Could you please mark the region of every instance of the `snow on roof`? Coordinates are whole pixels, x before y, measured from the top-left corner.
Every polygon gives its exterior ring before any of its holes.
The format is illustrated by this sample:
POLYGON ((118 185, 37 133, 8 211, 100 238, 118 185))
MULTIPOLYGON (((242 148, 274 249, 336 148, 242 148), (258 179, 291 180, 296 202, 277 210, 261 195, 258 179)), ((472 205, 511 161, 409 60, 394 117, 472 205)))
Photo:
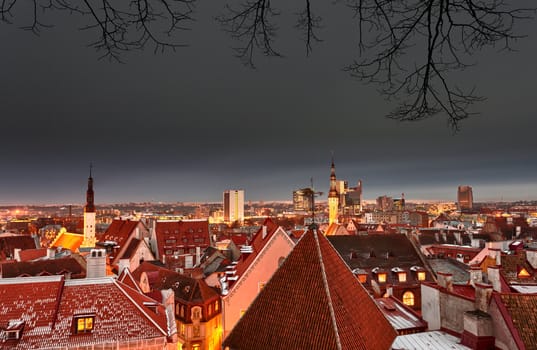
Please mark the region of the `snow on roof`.
POLYGON ((424 332, 398 336, 392 345, 392 350, 465 350, 470 350, 472 349, 461 344, 459 338, 440 331, 432 331, 430 332, 424 332))

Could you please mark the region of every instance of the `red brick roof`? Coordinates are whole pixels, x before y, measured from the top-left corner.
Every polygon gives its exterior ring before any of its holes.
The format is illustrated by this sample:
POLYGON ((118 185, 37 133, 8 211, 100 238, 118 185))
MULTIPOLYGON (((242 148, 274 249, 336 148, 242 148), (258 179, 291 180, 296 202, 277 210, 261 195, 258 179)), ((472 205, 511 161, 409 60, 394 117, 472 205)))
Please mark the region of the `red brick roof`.
POLYGON ((137 226, 140 222, 139 221, 123 220, 113 220, 112 222, 102 237, 101 236, 100 242, 111 241, 116 242, 119 246, 123 246, 133 231, 137 226))
POLYGON ((47 256, 47 248, 40 248, 38 249, 26 249, 19 252, 19 256, 21 261, 29 261, 41 258, 47 256))
POLYGON ((376 350, 389 349, 396 336, 396 332, 329 242, 320 232, 310 230, 305 234, 257 297, 224 342, 224 346, 228 346, 233 350, 298 349, 367 349, 376 350))
POLYGON ((5 260, 9 257, 14 258, 14 251, 16 248, 24 250, 27 249, 36 249, 36 243, 33 237, 26 235, 12 235, 8 236, 0 236, 0 261, 5 260))
POLYGON ((72 278, 81 278, 86 276, 86 265, 79 259, 77 259, 72 256, 62 258, 22 262, 18 262, 6 263, 1 265, 1 274, 2 278, 36 276, 55 275, 68 275, 72 278))
POLYGON ((537 349, 537 313, 534 311, 537 310, 537 294, 502 293, 494 293, 493 297, 500 310, 515 341, 520 349, 537 349), (524 347, 520 346, 522 341, 524 347))
POLYGON ((11 321, 22 319, 25 323, 21 339, 7 341, 1 345, 10 349, 73 348, 98 344, 124 342, 158 338, 162 339, 167 336, 166 315, 163 307, 158 305, 156 313, 143 304, 155 302, 122 283, 109 278, 87 280, 83 279, 66 281, 61 277, 47 277, 20 279, 0 279, 0 298, 1 302, 0 327, 4 327, 11 321), (94 319, 92 332, 84 334, 73 334, 73 323, 76 315, 92 315, 94 319))
POLYGON ((201 247, 202 250, 210 246, 210 240, 208 220, 185 220, 181 221, 157 221, 155 232, 157 241, 158 253, 157 259, 162 261, 163 254, 164 255, 172 255, 175 250, 184 249, 184 253, 189 253, 188 249, 197 247, 201 247), (172 253, 167 254, 167 251, 172 253))

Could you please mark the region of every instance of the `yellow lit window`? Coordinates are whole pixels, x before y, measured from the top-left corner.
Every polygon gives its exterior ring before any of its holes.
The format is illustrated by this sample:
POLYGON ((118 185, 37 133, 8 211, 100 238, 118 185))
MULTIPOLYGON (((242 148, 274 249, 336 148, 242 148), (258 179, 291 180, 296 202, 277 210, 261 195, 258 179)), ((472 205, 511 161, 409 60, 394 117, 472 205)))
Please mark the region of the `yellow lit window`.
POLYGON ((383 283, 386 282, 386 273, 379 273, 378 276, 378 281, 379 283, 383 283))
POLYGON ((79 317, 75 317, 76 327, 75 333, 88 333, 92 331, 93 330, 94 316, 83 316, 79 317))
POLYGON ((423 271, 419 271, 417 274, 419 282, 420 281, 424 281, 426 278, 426 273, 423 271))
POLYGON ((259 292, 265 287, 266 283, 264 282, 259 282, 258 285, 258 290, 259 292))
POLYGON ((527 278, 532 276, 530 274, 525 268, 521 268, 521 269, 518 274, 518 277, 521 278, 527 278))
POLYGON ((414 298, 414 294, 410 291, 408 291, 403 294, 403 303, 408 306, 414 306, 415 302, 414 298))
POLYGON ((240 310, 240 317, 242 317, 246 311, 244 310, 240 310))
POLYGON ((406 274, 405 272, 401 272, 399 273, 398 274, 398 278, 399 282, 406 282, 406 274))
POLYGON ((367 275, 363 274, 359 275, 358 276, 359 282, 362 283, 366 283, 367 281, 367 275))
POLYGON ((217 300, 215 303, 215 312, 218 312, 219 310, 219 304, 217 300))

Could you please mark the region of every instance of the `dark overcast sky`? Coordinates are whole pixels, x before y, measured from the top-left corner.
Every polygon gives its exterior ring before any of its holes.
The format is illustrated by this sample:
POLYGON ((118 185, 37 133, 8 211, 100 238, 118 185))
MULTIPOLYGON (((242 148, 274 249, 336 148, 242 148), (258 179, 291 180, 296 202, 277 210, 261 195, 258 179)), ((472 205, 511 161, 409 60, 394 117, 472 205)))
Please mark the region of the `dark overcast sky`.
POLYGON ((488 100, 476 106, 481 115, 462 123, 462 130, 454 136, 442 115, 421 122, 399 123, 384 117, 393 107, 377 93, 376 88, 352 79, 341 69, 356 57, 353 45, 356 38, 349 12, 340 7, 327 6, 321 44, 315 45, 312 57, 305 57, 299 32, 283 29, 276 46, 285 54, 285 58, 259 59, 257 71, 244 67, 229 48, 234 44, 212 19, 221 12, 221 6, 203 0, 198 5, 191 31, 178 34, 178 39, 191 45, 174 53, 154 55, 151 50, 124 55, 125 65, 96 60, 99 55, 85 45, 94 39, 91 33, 73 30, 83 24, 77 17, 61 16, 52 20, 56 27, 44 30, 39 38, 12 25, 0 24, 0 105, 2 140, 0 183, 0 204, 23 203, 83 203, 89 161, 94 163, 96 202, 150 201, 220 201, 223 189, 245 188, 247 200, 291 200, 291 190, 307 186, 312 176, 318 190, 327 192, 331 151, 335 154, 337 176, 354 185, 359 178, 363 180, 365 198, 372 199, 384 194, 397 197, 404 192, 407 199, 432 199, 455 200, 457 185, 473 185, 475 201, 537 199, 537 123, 535 102, 537 98, 537 21, 525 23, 519 30, 530 36, 516 43, 517 52, 508 53, 488 50, 473 58, 478 66, 450 77, 476 88, 488 100))

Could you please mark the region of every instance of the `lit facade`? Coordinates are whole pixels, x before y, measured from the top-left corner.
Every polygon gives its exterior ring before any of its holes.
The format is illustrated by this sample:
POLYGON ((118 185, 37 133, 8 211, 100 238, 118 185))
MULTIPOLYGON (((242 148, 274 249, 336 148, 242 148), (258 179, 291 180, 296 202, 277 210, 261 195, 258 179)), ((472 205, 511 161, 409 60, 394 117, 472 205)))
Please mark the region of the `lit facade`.
POLYGON ((237 221, 242 222, 244 219, 244 190, 226 190, 223 195, 224 221, 228 222, 232 222, 237 221))
POLYGON ((96 215, 94 201, 93 180, 91 172, 91 165, 90 167, 90 174, 88 180, 88 186, 86 194, 86 204, 84 208, 84 230, 83 228, 84 238, 80 248, 90 248, 95 247, 96 240, 95 233, 96 215))
POLYGON ((337 183, 335 171, 335 166, 332 158, 331 168, 330 181, 330 188, 328 196, 329 218, 329 225, 338 222, 339 197, 337 190, 337 183))
POLYGON ((459 186, 458 189, 457 198, 458 206, 459 210, 471 210, 473 207, 473 194, 472 187, 468 186, 459 186))

